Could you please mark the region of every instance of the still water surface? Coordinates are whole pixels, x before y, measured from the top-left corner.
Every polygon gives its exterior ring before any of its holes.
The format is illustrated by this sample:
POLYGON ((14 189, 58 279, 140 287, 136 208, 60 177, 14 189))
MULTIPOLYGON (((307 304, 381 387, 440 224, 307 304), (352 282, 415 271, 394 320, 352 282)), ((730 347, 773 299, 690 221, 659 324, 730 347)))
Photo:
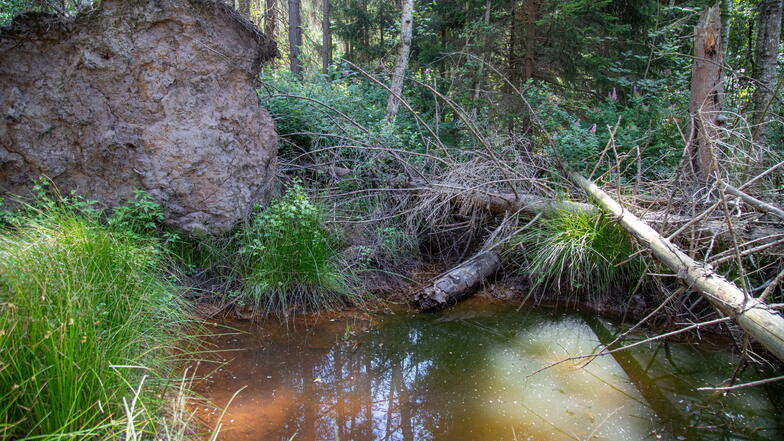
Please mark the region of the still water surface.
MULTIPOLYGON (((224 406, 239 388, 248 386, 236 396, 225 417, 220 439, 228 441, 415 440, 493 441, 514 440, 640 440, 729 439, 784 440, 784 387, 776 385, 739 390, 723 396, 715 392, 697 392, 696 387, 717 385, 733 375, 738 360, 720 345, 672 343, 643 345, 618 357, 601 357, 584 367, 579 363, 564 363, 529 377, 532 372, 568 356, 589 353, 614 330, 610 323, 590 317, 544 310, 523 310, 471 301, 439 314, 402 313, 369 319, 322 319, 306 325, 226 323, 239 331, 211 339, 227 363, 199 386, 200 392, 219 406, 224 406)), ((744 371, 743 382, 774 374, 752 367, 744 371)))

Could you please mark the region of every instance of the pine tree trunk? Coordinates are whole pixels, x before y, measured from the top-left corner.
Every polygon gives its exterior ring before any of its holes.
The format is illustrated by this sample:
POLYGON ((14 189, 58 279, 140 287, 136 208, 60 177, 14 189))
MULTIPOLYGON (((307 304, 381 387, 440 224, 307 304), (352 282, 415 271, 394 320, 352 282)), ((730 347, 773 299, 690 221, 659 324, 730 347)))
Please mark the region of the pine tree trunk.
POLYGON ((524 13, 525 15, 525 41, 524 45, 525 49, 524 68, 524 81, 532 78, 535 70, 536 60, 536 34, 539 9, 539 0, 528 0, 525 5, 524 13))
POLYGON ((266 36, 274 40, 276 31, 277 17, 276 0, 265 0, 264 28, 264 32, 266 36))
POLYGON ((322 21, 322 70, 324 74, 327 74, 332 58, 332 42, 330 26, 330 16, 331 10, 330 0, 322 0, 322 10, 323 14, 322 21))
POLYGON ((765 141, 767 130, 767 120, 766 116, 770 103, 773 98, 776 87, 777 69, 777 59, 780 40, 782 15, 782 0, 762 0, 760 5, 758 29, 754 69, 752 75, 756 83, 756 88, 753 96, 754 114, 752 120, 752 137, 756 145, 753 152, 753 159, 759 161, 765 146, 765 141))
POLYGON ((689 107, 690 125, 689 123, 687 158, 685 158, 686 174, 705 182, 710 175, 713 155, 712 145, 717 136, 716 123, 721 107, 723 93, 722 76, 723 57, 724 51, 721 39, 721 26, 720 13, 718 5, 704 10, 694 31, 694 56, 691 85, 691 101, 689 107))
MULTIPOLYGON (((480 57, 480 63, 474 85, 473 95, 472 97, 473 105, 470 113, 472 120, 476 121, 478 114, 477 102, 480 97, 486 57, 484 51, 480 57)), ((484 23, 489 30, 490 19, 492 7, 492 0, 486 0, 484 16, 484 23)), ((488 49, 488 37, 487 39, 488 32, 483 39, 483 50, 488 49)), ((488 57, 492 59, 492 50, 488 56, 488 57)))
POLYGON ((413 25, 413 14, 414 0, 403 0, 403 6, 401 20, 401 33, 397 59, 390 87, 391 91, 388 102, 386 113, 386 120, 391 121, 395 119, 401 102, 395 96, 401 96, 403 88, 404 77, 408 67, 411 46, 413 25))
POLYGON ((300 55, 300 48, 302 44, 301 16, 300 13, 300 0, 288 0, 289 24, 288 28, 289 38, 289 46, 290 70, 297 76, 301 76, 302 70, 299 57, 300 55))

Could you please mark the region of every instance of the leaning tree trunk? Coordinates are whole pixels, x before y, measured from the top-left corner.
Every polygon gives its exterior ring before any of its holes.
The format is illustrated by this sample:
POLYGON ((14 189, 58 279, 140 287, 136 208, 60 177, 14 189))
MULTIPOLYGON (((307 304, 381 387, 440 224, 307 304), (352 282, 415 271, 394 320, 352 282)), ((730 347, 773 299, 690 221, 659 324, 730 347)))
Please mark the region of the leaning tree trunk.
POLYGON ((290 69, 292 73, 299 77, 301 74, 302 70, 300 62, 300 48, 302 44, 302 34, 300 8, 300 0, 288 0, 288 9, 289 15, 288 19, 289 23, 288 27, 289 41, 289 47, 290 69))
POLYGON ((386 120, 391 121, 395 119, 399 108, 400 102, 398 98, 402 93, 404 77, 408 67, 412 38, 414 0, 404 0, 401 19, 401 28, 400 41, 396 63, 390 87, 391 90, 386 111, 386 120))
POLYGON ((671 269, 682 281, 705 297, 721 314, 731 317, 736 323, 780 360, 784 361, 784 318, 762 302, 746 294, 735 285, 718 274, 709 266, 694 260, 672 243, 615 201, 595 184, 574 171, 569 171, 568 176, 607 211, 614 216, 622 226, 650 249, 655 257, 671 269))
POLYGON ((332 53, 332 42, 330 26, 330 17, 331 9, 330 0, 322 0, 322 11, 323 15, 322 20, 322 70, 324 74, 327 74, 331 63, 332 53))
POLYGON ((752 120, 752 138, 755 144, 752 160, 760 161, 764 149, 767 130, 767 120, 766 116, 776 88, 777 68, 777 61, 781 31, 782 11, 783 0, 762 0, 760 5, 758 29, 754 69, 752 76, 757 84, 753 97, 754 112, 752 120))
POLYGON ((721 108, 723 90, 722 79, 722 69, 724 58, 723 44, 721 40, 721 28, 720 11, 717 5, 703 11, 694 31, 694 58, 692 70, 691 97, 689 108, 690 122, 689 126, 687 156, 684 162, 687 174, 704 182, 711 175, 713 155, 712 145, 717 136, 716 122, 721 108))

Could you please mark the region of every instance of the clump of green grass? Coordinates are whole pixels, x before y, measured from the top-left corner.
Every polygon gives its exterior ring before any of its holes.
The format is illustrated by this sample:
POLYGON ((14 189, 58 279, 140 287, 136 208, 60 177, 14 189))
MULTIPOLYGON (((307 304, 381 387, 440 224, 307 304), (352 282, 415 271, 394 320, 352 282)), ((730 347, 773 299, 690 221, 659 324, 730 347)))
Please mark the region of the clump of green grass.
POLYGON ((293 310, 325 309, 338 307, 346 303, 359 303, 362 299, 352 287, 353 281, 350 271, 340 265, 337 238, 325 228, 320 208, 309 200, 301 185, 294 183, 282 198, 274 201, 264 211, 258 211, 239 233, 241 275, 244 286, 242 294, 244 299, 260 312, 286 315, 293 310))
MULTIPOLYGON (((118 426, 125 416, 121 401, 144 374, 159 387, 170 371, 173 348, 186 317, 171 283, 161 270, 165 266, 159 242, 118 233, 101 222, 97 216, 89 216, 67 207, 51 205, 34 215, 17 217, 10 226, 0 230, 0 439, 18 439, 27 437, 82 439, 109 438, 122 430, 118 426)), ((145 408, 154 413, 157 387, 139 397, 145 408)))
POLYGON ((533 277, 536 287, 547 289, 555 288, 568 293, 578 293, 587 294, 594 299, 602 297, 611 289, 624 287, 641 275, 642 269, 640 259, 631 259, 626 262, 635 250, 625 231, 604 214, 593 215, 583 212, 562 211, 542 220, 538 226, 518 237, 516 243, 523 250, 525 271, 533 277))

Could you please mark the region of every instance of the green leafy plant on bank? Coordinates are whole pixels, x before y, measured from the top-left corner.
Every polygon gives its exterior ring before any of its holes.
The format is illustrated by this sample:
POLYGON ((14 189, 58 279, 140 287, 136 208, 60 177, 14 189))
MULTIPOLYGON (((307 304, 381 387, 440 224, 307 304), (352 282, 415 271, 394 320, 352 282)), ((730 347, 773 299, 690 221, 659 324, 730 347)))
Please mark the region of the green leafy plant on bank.
POLYGON ((88 216, 62 203, 43 210, 29 207, 23 210, 36 215, 28 217, 17 215, 12 226, 0 229, 0 439, 35 437, 42 439, 66 439, 110 438, 122 429, 119 425, 124 416, 121 399, 147 374, 150 387, 139 398, 142 408, 152 416, 157 410, 157 398, 174 365, 171 359, 175 347, 181 338, 186 315, 169 278, 164 272, 163 251, 155 241, 139 241, 128 235, 118 233, 94 216, 88 216))
POLYGON ((516 240, 516 244, 525 256, 522 264, 524 272, 530 274, 536 287, 586 295, 587 299, 594 300, 608 292, 613 288, 622 288, 638 279, 642 274, 642 261, 628 258, 636 252, 625 231, 604 214, 594 214, 570 211, 561 211, 541 221, 537 227, 519 236, 516 240))
POLYGON ((318 206, 311 202, 301 184, 295 183, 287 191, 283 197, 272 202, 266 209, 257 211, 249 222, 238 233, 241 272, 243 285, 242 299, 259 310, 286 315, 293 309, 316 309, 337 307, 347 302, 360 303, 362 298, 352 289, 353 280, 350 271, 340 265, 337 239, 324 225, 321 211, 318 206))

